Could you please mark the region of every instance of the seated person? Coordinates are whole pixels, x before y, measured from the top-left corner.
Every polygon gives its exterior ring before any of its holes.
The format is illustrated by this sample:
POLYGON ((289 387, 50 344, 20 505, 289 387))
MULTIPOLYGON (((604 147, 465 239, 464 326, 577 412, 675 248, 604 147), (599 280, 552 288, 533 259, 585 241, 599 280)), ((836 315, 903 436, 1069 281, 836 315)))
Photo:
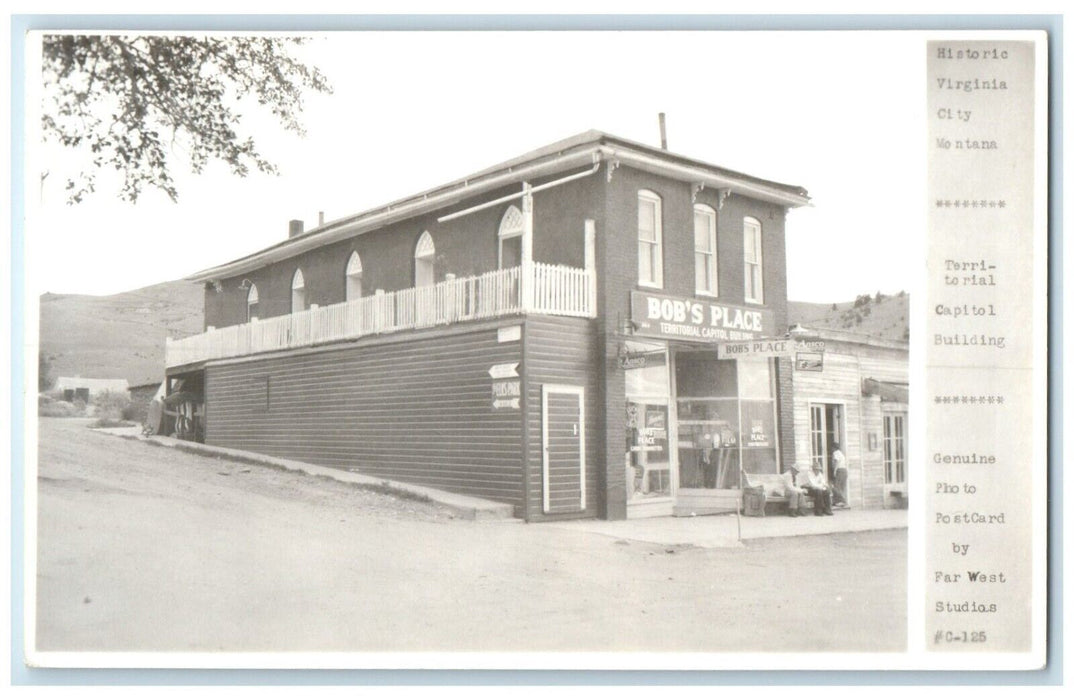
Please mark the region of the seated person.
POLYGON ((792 466, 779 475, 783 483, 783 491, 788 500, 788 514, 792 517, 797 517, 802 514, 800 510, 802 497, 805 493, 804 489, 800 488, 795 485, 795 478, 798 472, 796 468, 792 466))
POLYGON ((813 498, 815 515, 832 515, 831 490, 824 475, 820 463, 815 463, 811 470, 804 465, 800 466, 797 481, 798 486, 810 494, 813 498))

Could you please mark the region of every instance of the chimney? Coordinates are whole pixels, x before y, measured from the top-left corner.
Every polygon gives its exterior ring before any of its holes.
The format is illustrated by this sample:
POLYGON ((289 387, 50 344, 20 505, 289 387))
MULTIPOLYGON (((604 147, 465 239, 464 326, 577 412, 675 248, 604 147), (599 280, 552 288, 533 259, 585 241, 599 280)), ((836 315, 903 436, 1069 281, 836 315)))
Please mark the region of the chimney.
POLYGON ((303 233, 304 229, 304 223, 302 220, 294 219, 289 221, 289 238, 292 238, 303 233))
POLYGON ((662 150, 667 150, 668 146, 667 145, 666 129, 665 116, 665 112, 659 112, 659 122, 661 146, 662 150))
POLYGON ((325 221, 325 215, 324 211, 319 211, 318 214, 318 227, 323 226, 325 221))

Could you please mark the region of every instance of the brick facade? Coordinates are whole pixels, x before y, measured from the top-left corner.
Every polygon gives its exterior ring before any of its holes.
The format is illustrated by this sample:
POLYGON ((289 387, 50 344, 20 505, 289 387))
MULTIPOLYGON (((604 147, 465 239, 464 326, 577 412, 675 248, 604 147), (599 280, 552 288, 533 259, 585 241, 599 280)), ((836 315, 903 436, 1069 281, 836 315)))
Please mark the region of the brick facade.
MULTIPOLYGON (((602 272, 598 282, 598 330, 605 353, 603 362, 605 461, 607 469, 606 519, 626 518, 627 485, 622 467, 626 428, 623 418, 626 404, 625 375, 618 363, 619 347, 628 334, 624 332, 631 315, 630 293, 638 287, 638 192, 644 188, 662 197, 663 285, 661 292, 684 297, 695 297, 693 212, 694 206, 692 184, 660 177, 625 166, 614 170, 610 183, 606 183, 604 227, 598 227, 598 270, 602 272)), ((784 233, 785 208, 732 194, 720 205, 718 192, 702 189, 695 201, 717 210, 717 258, 718 300, 723 303, 745 306, 743 221, 748 215, 762 222, 764 303, 761 307, 772 312, 776 329, 787 329, 786 262, 784 233)), ((780 446, 785 459, 794 453, 793 425, 786 427, 791 414, 792 375, 789 361, 780 364, 777 402, 780 424, 780 446)))

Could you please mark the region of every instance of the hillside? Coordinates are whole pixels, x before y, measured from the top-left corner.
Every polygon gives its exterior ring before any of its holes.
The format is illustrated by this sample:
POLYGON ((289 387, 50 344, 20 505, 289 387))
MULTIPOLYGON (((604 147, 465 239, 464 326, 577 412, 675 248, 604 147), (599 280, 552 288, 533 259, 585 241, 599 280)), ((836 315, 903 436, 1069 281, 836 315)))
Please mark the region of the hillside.
POLYGON ((199 284, 182 281, 172 281, 110 296, 43 294, 40 299, 40 341, 43 354, 49 358, 51 376, 78 376, 100 378, 126 378, 132 386, 163 380, 165 336, 182 337, 203 331, 203 287, 199 284))
POLYGON ((826 328, 863 334, 886 340, 909 340, 909 295, 901 292, 895 295, 878 297, 863 294, 853 301, 833 304, 788 301, 789 325, 799 324, 808 328, 826 328))

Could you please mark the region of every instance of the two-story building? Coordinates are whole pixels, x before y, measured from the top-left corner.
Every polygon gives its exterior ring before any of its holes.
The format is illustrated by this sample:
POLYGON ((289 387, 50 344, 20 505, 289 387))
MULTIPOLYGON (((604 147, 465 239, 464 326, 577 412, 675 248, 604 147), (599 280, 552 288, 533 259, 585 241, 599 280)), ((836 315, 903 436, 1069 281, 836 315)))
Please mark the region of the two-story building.
POLYGON ((281 243, 190 277, 205 284, 205 334, 167 343, 168 385, 200 398, 195 412, 204 441, 506 501, 526 520, 718 512, 736 506, 742 472, 775 473, 796 459, 792 360, 788 357, 718 358, 712 347, 718 343, 787 336, 785 225, 789 209, 810 203, 805 189, 758 178, 592 130, 426 192, 304 231, 297 221, 281 243))

